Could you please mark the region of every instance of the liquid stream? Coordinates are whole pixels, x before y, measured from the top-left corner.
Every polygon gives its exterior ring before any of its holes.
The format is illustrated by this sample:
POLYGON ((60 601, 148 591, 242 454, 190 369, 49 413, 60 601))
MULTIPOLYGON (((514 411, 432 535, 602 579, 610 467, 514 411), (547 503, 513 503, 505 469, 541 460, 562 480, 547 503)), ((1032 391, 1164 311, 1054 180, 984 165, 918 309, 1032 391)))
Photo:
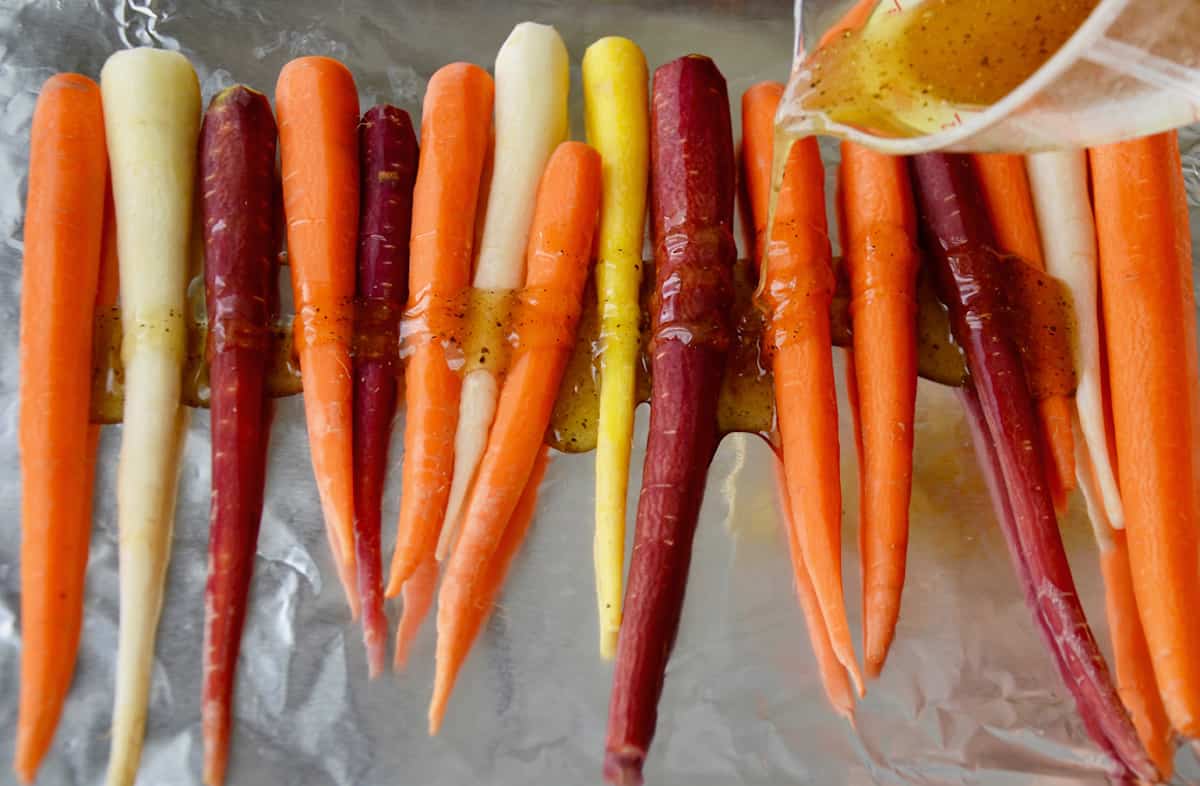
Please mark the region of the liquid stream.
MULTIPOLYGON (((448 363, 461 374, 484 367, 503 377, 514 347, 523 341, 560 341, 570 315, 557 311, 538 291, 472 289, 456 300, 435 304, 422 301, 401 318, 390 318, 375 305, 359 306, 352 345, 355 352, 376 356, 395 345, 400 359, 406 356, 416 341, 435 341, 443 347, 448 363)), ((1010 304, 1012 329, 1029 367, 1034 397, 1072 393, 1076 384, 1071 356, 1072 315, 1069 301, 1060 283, 1014 257, 997 258, 1006 274, 998 278, 1010 304)), ((757 282, 752 264, 742 260, 735 268, 734 334, 721 387, 718 416, 720 433, 741 432, 769 435, 774 431, 774 396, 770 357, 761 340, 766 318, 753 301, 757 282)), ((596 295, 590 284, 547 436, 547 444, 562 452, 575 453, 591 451, 596 445, 599 404, 598 385, 602 341, 596 295)), ((946 313, 925 276, 919 279, 917 308, 918 374, 941 385, 961 385, 966 373, 962 355, 952 338, 946 313)), ((122 420, 124 380, 120 357, 121 331, 119 308, 98 312, 94 336, 92 419, 95 423, 114 424, 122 420)), ((208 336, 201 282, 192 284, 182 403, 194 407, 208 407, 208 336)), ((290 317, 271 326, 268 352, 267 395, 282 398, 303 392, 290 317)), ((649 306, 654 280, 652 264, 646 263, 641 296, 642 350, 637 379, 637 401, 649 401, 649 306)), ((831 309, 832 340, 836 346, 849 346, 852 340, 848 284, 841 274, 831 309)))

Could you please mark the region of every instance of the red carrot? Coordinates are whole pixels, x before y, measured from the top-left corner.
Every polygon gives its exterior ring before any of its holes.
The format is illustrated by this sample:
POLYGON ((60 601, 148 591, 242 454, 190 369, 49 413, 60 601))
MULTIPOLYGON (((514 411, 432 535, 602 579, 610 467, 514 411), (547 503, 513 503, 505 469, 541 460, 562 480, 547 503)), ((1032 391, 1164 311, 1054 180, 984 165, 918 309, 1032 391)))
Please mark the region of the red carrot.
POLYGON ((203 690, 204 782, 212 786, 223 782, 228 758, 234 679, 262 513, 269 420, 266 379, 269 363, 269 306, 276 283, 276 257, 279 249, 276 204, 276 125, 266 96, 238 84, 219 93, 209 106, 200 133, 198 170, 199 206, 204 235, 206 299, 208 313, 211 398, 212 488, 208 578, 205 596, 205 648, 203 690))
POLYGON ((399 375, 399 318, 407 297, 410 228, 412 221, 412 195, 418 155, 415 135, 408 113, 387 104, 368 109, 359 128, 361 191, 357 284, 360 317, 356 333, 357 346, 354 358, 354 532, 359 595, 362 602, 364 637, 371 677, 383 671, 386 655, 387 620, 384 613, 380 546, 381 508, 392 422, 397 406, 399 375))
MULTIPOLYGON (((1015 255, 1042 271, 1046 267, 1041 243, 1037 217, 1027 175, 1024 156, 1005 154, 972 155, 987 212, 996 237, 998 252, 1015 255)), ((1064 512, 1071 492, 1075 486, 1074 449, 1071 422, 1072 401, 1066 395, 1051 395, 1036 402, 1035 406, 1040 423, 1041 438, 1038 443, 1043 446, 1051 494, 1058 512, 1064 512)))
POLYGON ((34 113, 25 219, 20 341, 20 396, 19 439, 22 486, 21 551, 21 676, 14 769, 21 782, 31 782, 52 740, 74 670, 82 622, 83 589, 91 527, 92 487, 97 429, 89 426, 93 315, 97 298, 107 175, 104 125, 99 87, 88 78, 72 73, 53 76, 42 87, 34 113))
POLYGON ((732 300, 732 269, 736 254, 732 230, 736 174, 729 107, 724 78, 710 59, 692 54, 660 67, 654 74, 651 127, 651 207, 657 279, 653 318, 651 421, 613 685, 604 766, 604 777, 614 784, 641 784, 641 771, 654 731, 666 665, 680 621, 695 529, 709 465, 718 441, 716 425, 717 396, 730 336, 728 314, 732 300))
POLYGON ((982 441, 993 449, 1008 504, 1000 519, 1013 521, 1004 530, 1027 601, 1086 724, 1097 744, 1114 756, 1118 772, 1154 781, 1157 775, 1120 700, 1083 613, 1066 558, 1037 442, 1038 426, 1021 359, 1003 319, 995 270, 994 240, 980 203, 978 186, 969 157, 929 154, 913 158, 913 173, 928 239, 927 246, 935 262, 943 299, 948 303, 955 338, 965 350, 973 389, 987 434, 982 441))

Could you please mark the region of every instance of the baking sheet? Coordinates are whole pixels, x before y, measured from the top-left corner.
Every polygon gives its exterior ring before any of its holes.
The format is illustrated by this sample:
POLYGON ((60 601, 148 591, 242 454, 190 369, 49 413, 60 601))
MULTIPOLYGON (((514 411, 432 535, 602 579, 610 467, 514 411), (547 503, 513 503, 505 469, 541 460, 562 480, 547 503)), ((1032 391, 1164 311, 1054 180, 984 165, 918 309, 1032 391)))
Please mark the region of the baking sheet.
MULTIPOLYGON (((663 785, 786 784, 983 784, 987 786, 1057 786, 1104 783, 1099 758, 1040 644, 1015 583, 956 401, 948 390, 920 383, 909 576, 898 634, 887 668, 849 727, 827 708, 792 587, 787 551, 776 520, 768 450, 756 437, 729 436, 714 461, 698 534, 683 622, 669 672, 646 781, 663 785)), ((237 684, 230 784, 377 786, 384 784, 598 784, 612 666, 598 660, 591 570, 593 456, 556 456, 546 477, 537 518, 498 608, 461 675, 441 736, 426 738, 425 713, 432 677, 433 625, 424 628, 405 675, 367 681, 360 629, 350 621, 328 554, 308 456, 301 400, 282 400, 272 435, 266 505, 237 684)), ((712 55, 727 77, 737 126, 740 93, 756 80, 786 78, 792 44, 791 3, 786 0, 640 0, 620 3, 298 0, 291 2, 0 0, 0 522, 0 783, 10 783, 19 655, 19 483, 16 448, 18 311, 28 134, 37 87, 56 70, 77 70, 95 77, 109 52, 129 44, 180 48, 193 59, 207 98, 237 80, 271 93, 279 68, 293 56, 324 53, 344 60, 357 77, 363 107, 389 100, 417 116, 425 82, 437 67, 460 58, 489 66, 512 24, 530 18, 557 25, 572 53, 572 133, 583 137, 578 61, 589 42, 605 34, 626 34, 645 49, 651 68, 693 50, 712 55)), ((198 785, 200 769, 199 686, 209 482, 209 415, 196 412, 188 434, 140 784, 198 785)), ((81 652, 73 689, 38 783, 70 786, 101 783, 107 759, 117 624, 117 538, 113 495, 120 427, 104 429, 81 652)), ((1063 525, 1078 583, 1098 636, 1108 652, 1099 570, 1078 499, 1063 525)), ((852 629, 859 630, 855 466, 844 396, 842 429, 847 593, 852 629)), ((402 428, 398 421, 384 519, 385 559, 394 535, 402 428)), ((1184 137, 1194 229, 1200 197, 1200 146, 1195 133, 1184 137)), ((629 511, 635 508, 647 417, 639 410, 629 511)), ((1200 781, 1200 765, 1181 752, 1179 782, 1200 781)))

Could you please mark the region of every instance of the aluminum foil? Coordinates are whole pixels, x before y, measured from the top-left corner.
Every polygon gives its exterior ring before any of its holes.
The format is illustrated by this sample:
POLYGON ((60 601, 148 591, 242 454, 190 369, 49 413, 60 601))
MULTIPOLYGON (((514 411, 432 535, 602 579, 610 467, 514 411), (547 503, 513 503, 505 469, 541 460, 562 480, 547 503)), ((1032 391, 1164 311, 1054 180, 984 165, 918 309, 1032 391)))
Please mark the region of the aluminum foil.
MULTIPOLYGON (((981 784, 988 786, 1103 784, 1102 763, 1037 637, 1013 577, 957 404, 947 389, 920 383, 909 576, 897 638, 883 678, 873 684, 852 728, 828 710, 791 583, 791 570, 775 511, 768 450, 755 436, 727 437, 715 459, 698 533, 683 623, 670 668, 646 779, 653 784, 981 784)), ((359 628, 351 623, 329 557, 309 460, 300 398, 281 401, 271 440, 267 499, 237 684, 230 784, 381 786, 385 784, 598 784, 612 667, 597 657, 591 562, 593 456, 556 456, 547 474, 534 527, 492 619, 463 671, 440 737, 427 738, 424 719, 432 677, 433 625, 421 633, 406 673, 368 682, 359 628)), ((788 0, 633 0, 617 3, 312 0, 268 1, 0 0, 0 498, 0 659, 0 783, 11 783, 19 652, 19 483, 16 448, 18 311, 28 133, 37 88, 54 71, 73 70, 96 76, 107 54, 122 46, 147 45, 183 49, 198 69, 206 98, 237 80, 271 92, 279 68, 294 55, 323 54, 342 58, 356 74, 363 107, 386 100, 417 114, 425 82, 437 67, 457 59, 489 65, 512 25, 528 18, 557 25, 573 56, 572 131, 583 136, 578 62, 587 44, 605 34, 622 34, 639 41, 653 67, 693 50, 712 55, 727 76, 737 124, 740 93, 755 81, 788 75, 793 30, 788 0)), ((199 410, 192 419, 184 456, 174 547, 160 629, 140 785, 190 786, 200 782, 199 686, 209 491, 209 418, 199 410)), ((101 784, 108 752, 117 623, 117 538, 114 510, 115 464, 121 429, 104 428, 81 649, 75 681, 39 784, 101 784)), ((1108 649, 1099 570, 1079 501, 1062 524, 1078 583, 1098 636, 1108 649)), ((848 418, 842 415, 846 588, 853 630, 861 626, 856 549, 856 470, 848 418)), ((1200 139, 1185 134, 1194 225, 1200 196, 1200 139)), ((398 422, 384 520, 395 521, 401 453, 398 422)), ((1178 783, 1200 781, 1200 765, 1181 752, 1178 783)), ((636 449, 629 514, 636 504, 642 454, 636 449)), ((635 440, 644 445, 647 411, 641 409, 635 440)))

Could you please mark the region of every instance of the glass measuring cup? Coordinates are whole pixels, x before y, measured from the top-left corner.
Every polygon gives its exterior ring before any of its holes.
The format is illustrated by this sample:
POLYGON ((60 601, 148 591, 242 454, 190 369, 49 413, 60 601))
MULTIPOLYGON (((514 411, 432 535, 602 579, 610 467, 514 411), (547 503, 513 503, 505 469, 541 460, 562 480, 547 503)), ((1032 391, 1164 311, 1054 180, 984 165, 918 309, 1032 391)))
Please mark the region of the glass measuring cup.
MULTIPOLYGON (((803 112, 800 105, 811 82, 803 54, 813 50, 822 34, 855 4, 850 0, 795 0, 796 59, 777 118, 784 132, 794 136, 818 133, 848 139, 890 154, 913 154, 935 150, 1019 152, 1091 146, 1152 133, 1200 121, 1200 0, 1104 0, 1058 51, 1017 88, 992 106, 957 106, 933 123, 912 117, 909 136, 885 136, 803 112)), ((879 0, 873 13, 910 12, 925 0, 879 0)))

